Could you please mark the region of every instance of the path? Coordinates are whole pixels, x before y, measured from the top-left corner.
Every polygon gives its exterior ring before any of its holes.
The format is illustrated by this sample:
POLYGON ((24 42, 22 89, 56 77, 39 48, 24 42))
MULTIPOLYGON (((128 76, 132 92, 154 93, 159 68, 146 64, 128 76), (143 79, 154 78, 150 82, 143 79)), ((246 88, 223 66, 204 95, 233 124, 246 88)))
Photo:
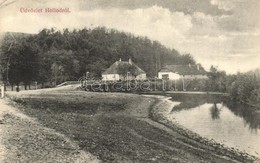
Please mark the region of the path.
POLYGON ((80 149, 76 143, 71 141, 63 135, 58 133, 51 129, 45 127, 38 123, 36 120, 25 115, 15 108, 7 105, 8 101, 0 99, 0 162, 65 162, 100 162, 97 158, 90 154, 80 149))

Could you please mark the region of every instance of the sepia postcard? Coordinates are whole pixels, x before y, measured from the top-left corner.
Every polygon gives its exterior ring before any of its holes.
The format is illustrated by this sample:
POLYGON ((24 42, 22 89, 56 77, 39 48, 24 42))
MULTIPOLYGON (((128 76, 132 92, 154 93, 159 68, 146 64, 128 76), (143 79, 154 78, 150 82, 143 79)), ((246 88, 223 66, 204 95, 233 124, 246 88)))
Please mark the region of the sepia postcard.
POLYGON ((260 0, 83 0, 0 0, 0 163, 27 162, 31 163, 40 162, 128 162, 199 162, 260 162, 260 0))

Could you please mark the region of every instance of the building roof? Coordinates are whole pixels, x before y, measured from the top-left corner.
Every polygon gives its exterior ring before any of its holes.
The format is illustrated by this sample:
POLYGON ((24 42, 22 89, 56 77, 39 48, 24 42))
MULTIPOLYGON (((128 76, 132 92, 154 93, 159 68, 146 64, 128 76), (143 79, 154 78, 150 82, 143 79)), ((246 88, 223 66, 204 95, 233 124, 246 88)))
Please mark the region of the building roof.
POLYGON ((166 66, 162 68, 159 72, 171 72, 176 73, 182 75, 205 75, 207 73, 204 69, 204 68, 199 65, 166 65, 166 66))
POLYGON ((117 61, 113 64, 107 69, 106 70, 106 71, 102 73, 103 75, 110 74, 118 74, 118 67, 124 65, 131 65, 135 66, 136 70, 136 74, 138 75, 146 73, 145 72, 130 60, 128 61, 130 62, 124 61, 120 61, 122 60, 118 61, 117 61))

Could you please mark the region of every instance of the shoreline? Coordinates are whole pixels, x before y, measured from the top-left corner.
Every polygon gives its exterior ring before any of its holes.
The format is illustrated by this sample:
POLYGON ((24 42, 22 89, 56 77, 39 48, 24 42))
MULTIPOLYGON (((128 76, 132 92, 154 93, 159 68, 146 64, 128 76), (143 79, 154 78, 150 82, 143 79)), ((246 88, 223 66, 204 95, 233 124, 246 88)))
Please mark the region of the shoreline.
MULTIPOLYGON (((244 162, 260 161, 258 158, 224 146, 212 140, 206 139, 191 131, 168 120, 165 116, 173 107, 179 103, 169 101, 169 97, 158 95, 143 95, 120 93, 108 93, 99 93, 76 91, 67 91, 69 90, 59 92, 55 91, 51 92, 51 88, 47 91, 37 91, 13 93, 8 94, 9 99, 16 100, 14 99, 30 98, 39 99, 39 97, 47 98, 50 100, 61 95, 66 95, 61 98, 67 98, 73 95, 77 98, 84 97, 85 103, 99 104, 98 100, 105 100, 107 104, 113 104, 117 100, 121 101, 121 100, 125 101, 124 109, 118 112, 114 112, 111 114, 105 115, 114 120, 125 123, 127 130, 137 139, 142 139, 143 141, 147 141, 156 145, 160 149, 166 149, 176 151, 180 151, 168 157, 174 157, 178 160, 193 160, 196 162, 201 162, 197 160, 220 162, 218 161, 229 162, 235 161, 244 162), (133 126, 128 126, 128 122, 124 122, 126 117, 134 120, 140 121, 138 129, 133 126), (154 133, 160 135, 164 133, 166 134, 159 139, 151 137, 154 133), (152 133, 148 128, 154 128, 152 133), (143 133, 143 129, 148 130, 143 133), (121 116, 122 120, 118 120, 121 116), (92 97, 86 99, 85 97, 92 97)), ((55 128, 57 132, 60 133, 59 128, 55 128)), ((95 152, 90 154, 97 156, 95 152)), ((67 137, 67 133, 62 133, 67 137)), ((88 148, 85 152, 89 152, 88 148)), ((68 99, 67 102, 71 100, 73 99, 68 99)), ((30 117, 35 117, 29 114, 30 117)), ((103 154, 98 153, 102 156, 103 154)))
POLYGON ((175 123, 169 120, 168 121, 167 115, 171 112, 172 108, 180 103, 181 102, 174 102, 170 100, 170 97, 164 97, 166 98, 160 100, 153 109, 152 107, 151 110, 151 114, 150 118, 155 121, 164 125, 178 132, 178 133, 198 142, 201 143, 210 147, 214 147, 214 151, 220 154, 226 155, 230 157, 231 156, 235 154, 235 155, 245 157, 255 161, 260 161, 258 157, 248 154, 250 153, 240 151, 239 149, 231 148, 233 147, 228 147, 225 145, 217 142, 213 139, 209 139, 198 134, 188 129, 181 125, 175 123), (229 154, 225 153, 227 152, 231 153, 229 154), (168 107, 164 107, 167 106, 168 104, 168 107))

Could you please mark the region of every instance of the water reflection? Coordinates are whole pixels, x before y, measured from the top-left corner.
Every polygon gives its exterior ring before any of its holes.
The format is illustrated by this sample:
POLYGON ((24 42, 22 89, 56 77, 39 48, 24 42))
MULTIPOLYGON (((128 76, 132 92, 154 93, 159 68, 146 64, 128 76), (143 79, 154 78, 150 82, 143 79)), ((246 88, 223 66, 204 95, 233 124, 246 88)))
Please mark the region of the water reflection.
POLYGON ((222 110, 217 107, 217 103, 214 103, 212 107, 210 109, 211 116, 213 120, 219 119, 220 117, 220 111, 222 110))
POLYGON ((227 102, 225 103, 226 107, 228 107, 231 112, 235 114, 235 115, 243 118, 245 122, 245 126, 246 125, 253 131, 255 131, 255 129, 260 129, 260 116, 259 112, 254 111, 254 108, 253 108, 249 106, 244 105, 232 102, 227 102))
POLYGON ((177 111, 191 109, 204 104, 207 103, 220 103, 223 101, 220 98, 214 95, 204 95, 198 94, 200 95, 184 94, 175 94, 171 96, 173 101, 177 101, 181 102, 181 104, 174 107, 173 111, 177 111))
POLYGON ((201 135, 201 136, 216 140, 217 142, 222 143, 230 147, 238 148, 243 151, 249 152, 251 154, 256 155, 256 152, 260 154, 260 112, 257 112, 251 107, 230 101, 228 97, 200 95, 189 95, 185 97, 185 95, 180 96, 175 94, 172 98, 173 101, 178 101, 182 103, 180 105, 176 106, 172 109, 172 114, 169 114, 168 118, 173 121, 201 135))
POLYGON ((210 113, 213 120, 216 120, 220 118, 220 116, 221 108, 226 107, 235 115, 242 118, 245 122, 245 126, 246 124, 252 131, 256 129, 260 129, 260 112, 256 112, 254 111, 255 109, 249 106, 238 103, 232 102, 229 98, 225 96, 215 95, 198 95, 179 94, 175 95, 172 95, 172 100, 182 102, 181 104, 175 107, 174 107, 172 111, 177 111, 193 109, 197 107, 206 103, 214 104, 213 105, 210 109, 210 113), (221 104, 220 103, 222 104, 220 108, 219 109, 217 103, 221 104))

